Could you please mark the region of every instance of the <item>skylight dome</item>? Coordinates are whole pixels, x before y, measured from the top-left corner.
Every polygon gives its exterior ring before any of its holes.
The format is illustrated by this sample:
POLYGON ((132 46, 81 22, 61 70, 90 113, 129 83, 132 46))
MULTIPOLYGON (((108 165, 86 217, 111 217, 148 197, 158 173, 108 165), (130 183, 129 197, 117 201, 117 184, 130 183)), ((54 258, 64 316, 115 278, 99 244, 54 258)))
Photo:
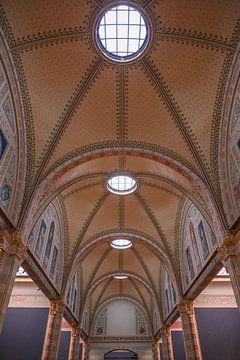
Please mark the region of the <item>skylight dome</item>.
POLYGON ((113 241, 112 239, 111 245, 113 248, 118 249, 127 249, 131 247, 132 245, 132 241, 131 241, 127 239, 114 239, 113 241))
POLYGON ((135 191, 137 187, 137 181, 132 177, 128 175, 114 175, 116 176, 112 176, 107 182, 107 189, 111 192, 115 194, 122 195, 126 195, 131 193, 135 191))
POLYGON ((105 11, 97 25, 96 36, 98 45, 104 54, 108 57, 118 61, 125 61, 133 59, 139 56, 147 46, 149 38, 149 27, 145 17, 136 7, 121 4, 110 8, 105 11))

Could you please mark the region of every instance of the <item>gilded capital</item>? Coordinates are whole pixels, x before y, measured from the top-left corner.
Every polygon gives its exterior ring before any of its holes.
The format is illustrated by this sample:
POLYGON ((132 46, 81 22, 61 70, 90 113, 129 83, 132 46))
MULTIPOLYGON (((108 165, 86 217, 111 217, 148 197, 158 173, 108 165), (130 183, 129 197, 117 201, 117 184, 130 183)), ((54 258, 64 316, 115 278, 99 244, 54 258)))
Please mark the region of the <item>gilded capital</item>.
POLYGON ((185 313, 189 316, 193 316, 194 309, 193 304, 193 302, 189 300, 183 300, 177 305, 178 311, 179 309, 180 314, 184 314, 185 313))
POLYGON ((22 243, 19 232, 17 230, 11 233, 8 230, 4 229, 0 231, 0 245, 1 253, 5 252, 9 255, 13 255, 19 258, 22 262, 25 258, 26 254, 26 246, 22 243))
POLYGON ((66 307, 66 306, 63 300, 61 299, 59 300, 55 300, 51 301, 50 308, 50 315, 55 316, 59 313, 63 313, 66 307))
POLYGON ((80 327, 78 326, 72 326, 72 336, 75 337, 80 336, 82 331, 80 327))
POLYGON ((160 328, 160 332, 162 336, 169 336, 170 334, 170 327, 168 325, 164 325, 160 328))
POLYGON ((219 254, 222 261, 226 260, 229 256, 235 256, 239 254, 240 252, 240 245, 239 247, 240 242, 239 241, 240 237, 239 233, 235 236, 228 231, 226 231, 223 238, 223 241, 220 247, 219 248, 219 254))

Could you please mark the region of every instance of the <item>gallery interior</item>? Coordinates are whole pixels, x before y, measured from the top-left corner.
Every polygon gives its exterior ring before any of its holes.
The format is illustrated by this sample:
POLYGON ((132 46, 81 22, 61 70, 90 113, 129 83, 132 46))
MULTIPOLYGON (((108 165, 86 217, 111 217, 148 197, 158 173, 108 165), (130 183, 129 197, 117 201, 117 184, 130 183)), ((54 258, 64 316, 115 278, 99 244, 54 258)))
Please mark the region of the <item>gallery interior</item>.
POLYGON ((127 360, 239 360, 240 306, 240 0, 0 0, 0 245, 0 360, 127 360))

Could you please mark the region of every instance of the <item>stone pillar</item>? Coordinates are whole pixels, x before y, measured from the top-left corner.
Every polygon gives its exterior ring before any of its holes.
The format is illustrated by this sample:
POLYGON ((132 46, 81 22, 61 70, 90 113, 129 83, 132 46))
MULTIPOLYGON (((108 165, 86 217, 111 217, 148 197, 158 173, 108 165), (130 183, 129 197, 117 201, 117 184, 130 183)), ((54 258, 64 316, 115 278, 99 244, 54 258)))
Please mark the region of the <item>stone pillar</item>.
POLYGON ((20 239, 19 234, 15 232, 11 234, 6 230, 0 230, 0 334, 2 329, 4 321, 5 316, 9 302, 10 298, 16 275, 17 270, 21 263, 24 259, 26 253, 26 249, 20 239))
POLYGON ((65 305, 62 300, 55 300, 51 302, 49 311, 47 327, 46 330, 44 343, 42 355, 42 360, 56 360, 58 356, 59 344, 61 331, 61 327, 63 315, 65 307, 65 305))
POLYGON ((72 327, 71 338, 70 342, 69 355, 68 360, 79 360, 80 346, 80 341, 81 329, 78 327, 72 327))
POLYGON ((163 354, 164 360, 172 360, 174 359, 173 354, 172 342, 171 335, 170 327, 168 326, 163 326, 160 330, 161 333, 162 343, 163 354))
POLYGON ((82 360, 87 360, 87 356, 88 344, 87 340, 83 339, 82 340, 82 360))
POLYGON ((223 264, 226 268, 229 274, 233 289, 237 304, 239 309, 240 309, 240 232, 234 237, 228 232, 227 231, 224 237, 223 243, 220 247, 219 251, 221 260, 223 264))
POLYGON ((154 347, 155 357, 156 360, 161 360, 160 357, 160 341, 159 339, 155 339, 153 346, 154 347))
POLYGON ((182 324, 184 343, 186 359, 189 360, 200 360, 202 359, 201 350, 199 339, 198 332, 196 324, 194 309, 192 301, 185 301, 183 300, 178 306, 178 307, 180 314, 182 324))

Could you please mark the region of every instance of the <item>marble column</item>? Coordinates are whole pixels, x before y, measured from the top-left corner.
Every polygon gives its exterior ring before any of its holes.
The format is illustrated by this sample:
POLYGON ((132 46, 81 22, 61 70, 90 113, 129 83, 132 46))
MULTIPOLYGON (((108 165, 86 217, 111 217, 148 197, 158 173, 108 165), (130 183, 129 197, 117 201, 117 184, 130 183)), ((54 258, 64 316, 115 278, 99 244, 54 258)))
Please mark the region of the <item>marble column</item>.
POLYGON ((160 357, 160 339, 155 339, 153 346, 154 347, 155 357, 156 360, 161 360, 160 357))
POLYGON ((160 330, 162 340, 162 344, 163 354, 164 360, 172 360, 174 359, 173 352, 171 334, 170 327, 168 326, 163 326, 160 330))
POLYGON ((17 270, 24 258, 26 254, 26 249, 20 239, 18 232, 11 233, 6 230, 0 230, 0 334, 2 329, 6 313, 15 279, 17 270))
POLYGON ((186 359, 189 360, 198 360, 202 359, 201 350, 196 322, 194 309, 192 301, 183 300, 178 306, 179 311, 181 319, 183 332, 184 343, 186 359))
POLYGON ((230 232, 226 232, 225 236, 224 237, 223 243, 220 247, 219 251, 222 262, 224 266, 227 270, 229 274, 233 289, 237 304, 239 309, 240 309, 240 232, 234 237, 232 236, 230 232))
POLYGON ((88 347, 88 343, 86 339, 82 339, 82 360, 87 360, 87 353, 88 347))
POLYGON ((68 360, 79 360, 80 348, 80 341, 81 329, 78 327, 72 327, 71 338, 70 342, 69 355, 68 360))
POLYGON ((42 360, 56 360, 58 357, 59 344, 60 338, 63 315, 65 309, 65 305, 62 300, 55 300, 51 302, 49 311, 47 327, 46 328, 45 338, 44 343, 42 355, 42 360))

